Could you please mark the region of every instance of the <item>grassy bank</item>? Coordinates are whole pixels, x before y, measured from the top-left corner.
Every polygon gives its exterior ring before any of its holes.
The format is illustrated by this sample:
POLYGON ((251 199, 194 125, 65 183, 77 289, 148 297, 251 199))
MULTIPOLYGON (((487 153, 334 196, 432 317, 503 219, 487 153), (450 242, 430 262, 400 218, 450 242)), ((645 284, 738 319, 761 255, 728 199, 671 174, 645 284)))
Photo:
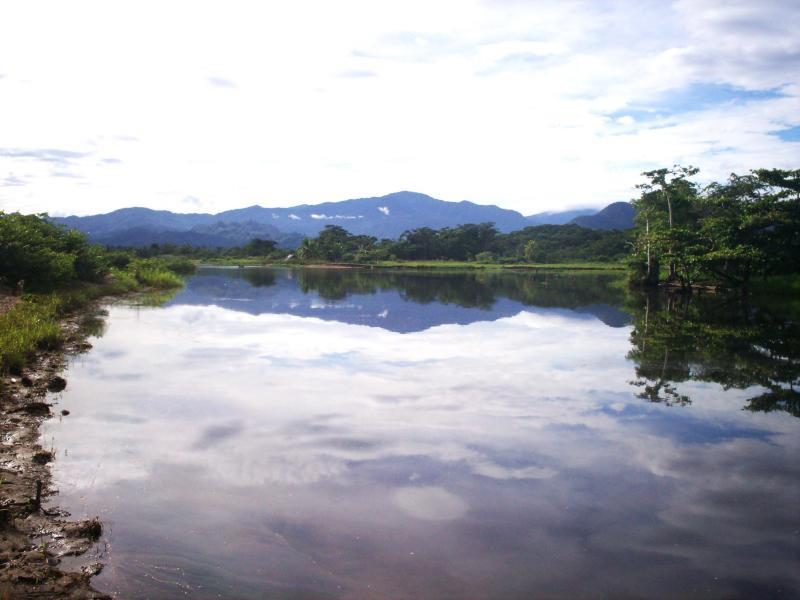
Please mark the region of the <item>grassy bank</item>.
MULTIPOLYGON (((274 264, 270 264, 264 257, 252 257, 242 258, 220 257, 213 258, 208 258, 197 261, 197 266, 225 266, 229 267, 248 266, 274 266, 274 264)), ((284 265, 289 263, 280 263, 284 265)))
POLYGON ((297 260, 276 262, 268 262, 261 258, 251 258, 239 259, 220 258, 211 260, 203 260, 198 266, 226 266, 230 267, 247 266, 318 268, 325 267, 378 268, 439 269, 462 270, 466 269, 473 270, 564 270, 587 271, 623 271, 627 268, 624 263, 612 262, 597 262, 579 261, 564 263, 511 263, 435 260, 393 260, 369 262, 338 262, 304 261, 297 260))
POLYGON ((80 283, 45 293, 26 294, 9 310, 0 316, 0 372, 20 372, 36 352, 58 349, 64 343, 60 322, 64 316, 79 310, 100 297, 118 295, 139 291, 176 289, 183 285, 183 278, 163 263, 151 260, 131 263, 126 269, 112 269, 101 283, 80 283))
POLYGON ((611 262, 583 262, 579 261, 564 263, 488 263, 469 261, 449 261, 437 260, 403 261, 379 261, 369 266, 385 268, 441 269, 496 269, 519 270, 537 269, 542 270, 581 270, 604 271, 621 271, 626 269, 626 264, 611 262))

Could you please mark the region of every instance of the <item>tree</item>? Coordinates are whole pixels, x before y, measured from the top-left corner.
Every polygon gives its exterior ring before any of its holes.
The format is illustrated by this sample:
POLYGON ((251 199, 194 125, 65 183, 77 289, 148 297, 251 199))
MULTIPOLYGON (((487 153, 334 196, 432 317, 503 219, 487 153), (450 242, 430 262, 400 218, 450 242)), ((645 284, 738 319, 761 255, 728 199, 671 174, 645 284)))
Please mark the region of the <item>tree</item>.
POLYGON ((766 307, 748 304, 746 298, 717 295, 653 294, 635 299, 630 308, 634 315, 634 326, 630 338, 632 346, 627 357, 634 362, 637 379, 634 384, 642 390, 639 394, 641 398, 670 405, 686 405, 692 399, 680 389, 686 381, 714 382, 726 389, 732 388, 745 390, 757 386, 763 388, 760 393, 748 399, 744 409, 756 411, 785 411, 800 418, 800 348, 796 342, 800 337, 800 325, 793 320, 766 307))
POLYGON ((703 267, 709 276, 746 291, 753 276, 794 273, 800 263, 800 194, 797 190, 800 170, 788 171, 774 169, 754 171, 745 176, 731 175, 726 183, 709 185, 699 203, 699 234, 707 243, 708 249, 703 258, 703 267))
POLYGON ((637 211, 636 222, 639 230, 638 241, 639 251, 644 253, 646 268, 646 282, 650 284, 657 282, 661 255, 667 255, 669 267, 668 281, 674 281, 678 276, 676 270, 676 255, 681 239, 686 240, 691 234, 693 221, 692 206, 697 194, 697 185, 688 179, 697 174, 700 169, 675 165, 670 168, 663 168, 642 173, 649 181, 635 186, 642 191, 639 198, 634 200, 633 204, 637 211), (679 227, 684 230, 680 232, 674 231, 679 227))
POLYGON ((243 253, 247 256, 268 256, 274 251, 277 245, 277 242, 272 240, 266 240, 258 238, 254 238, 243 247, 243 253))
POLYGON ((537 245, 536 240, 529 240, 524 243, 523 253, 524 259, 528 262, 534 262, 536 257, 537 245))

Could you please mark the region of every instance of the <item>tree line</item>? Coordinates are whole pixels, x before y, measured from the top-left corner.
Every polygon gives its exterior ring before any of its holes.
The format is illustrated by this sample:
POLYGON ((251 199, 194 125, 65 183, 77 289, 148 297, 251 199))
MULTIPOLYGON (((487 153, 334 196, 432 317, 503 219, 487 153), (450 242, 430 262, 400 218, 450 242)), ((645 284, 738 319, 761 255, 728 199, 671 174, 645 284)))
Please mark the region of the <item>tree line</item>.
MULTIPOLYGON (((340 226, 328 225, 315 238, 305 238, 294 252, 279 248, 274 240, 254 239, 240 248, 203 248, 159 243, 139 248, 104 248, 89 243, 81 233, 51 224, 43 215, 0 214, 0 277, 11 285, 24 279, 58 285, 79 281, 99 281, 112 268, 125 269, 130 263, 167 255, 192 259, 259 257, 265 260, 285 260, 289 254, 296 260, 312 262, 361 262, 433 260, 514 263, 555 263, 573 261, 630 261, 632 283, 649 287, 664 283, 689 289, 700 284, 747 290, 754 278, 797 274, 800 269, 800 170, 759 169, 743 176, 732 174, 727 181, 701 187, 693 178, 699 173, 695 167, 676 166, 644 172, 645 182, 639 186, 640 196, 631 201, 636 211, 634 230, 626 231, 593 230, 575 225, 551 225, 533 226, 503 234, 491 223, 467 224, 439 229, 423 227, 404 232, 399 239, 380 239, 367 235, 353 235, 340 226)), ((191 270, 187 261, 174 260, 171 271, 191 270)))
POLYGON ((340 226, 329 225, 315 238, 306 238, 297 251, 297 256, 302 260, 337 262, 367 262, 397 260, 442 260, 510 263, 536 262, 540 263, 579 260, 610 261, 624 258, 629 251, 631 238, 629 232, 592 230, 574 225, 546 225, 526 228, 506 234, 500 233, 491 222, 436 229, 424 227, 404 232, 398 240, 381 239, 366 235, 352 235, 340 226))
POLYGON ((154 287, 177 287, 181 285, 180 275, 185 275, 195 271, 195 266, 190 260, 178 257, 165 258, 141 257, 129 250, 112 250, 89 242, 83 233, 54 224, 47 220, 46 215, 10 213, 0 212, 0 284, 13 289, 19 294, 29 291, 42 292, 105 282, 113 275, 112 279, 128 281, 130 289, 139 285, 154 287))
POLYGON ((666 283, 689 289, 696 284, 711 284, 747 290, 755 276, 795 275, 800 269, 800 170, 758 169, 746 175, 731 174, 727 181, 700 187, 692 178, 698 174, 698 168, 676 165, 671 168, 664 168, 643 173, 646 182, 638 186, 642 194, 632 202, 637 212, 632 265, 634 282, 648 286, 666 283))

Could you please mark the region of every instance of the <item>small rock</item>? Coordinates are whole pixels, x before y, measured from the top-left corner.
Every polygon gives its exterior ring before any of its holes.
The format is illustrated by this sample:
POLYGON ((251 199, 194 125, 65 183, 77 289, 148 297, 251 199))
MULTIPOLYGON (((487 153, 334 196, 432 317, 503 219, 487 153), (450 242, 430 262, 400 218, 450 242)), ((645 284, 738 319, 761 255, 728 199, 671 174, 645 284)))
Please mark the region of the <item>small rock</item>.
POLYGON ((102 525, 99 519, 95 518, 89 520, 67 523, 63 528, 64 533, 71 537, 75 537, 86 538, 94 540, 98 539, 102 533, 102 525))
POLYGON ((88 565, 84 565, 81 569, 84 575, 89 576, 87 577, 95 576, 100 574, 102 570, 104 565, 98 562, 96 562, 88 565))
POLYGON ((62 416, 66 416, 70 414, 70 411, 65 409, 60 411, 62 416))
POLYGON ((27 376, 22 376, 21 381, 22 385, 26 387, 32 387, 34 382, 31 378, 27 376))
POLYGON ((50 413, 50 405, 42 402, 31 402, 26 404, 25 404, 21 410, 23 410, 31 415, 46 415, 50 413))
POLYGON ((42 465, 46 464, 54 459, 53 453, 49 451, 44 450, 36 453, 33 457, 33 461, 37 463, 42 465))
POLYGON ((59 376, 55 376, 48 382, 47 389, 51 392, 59 392, 65 389, 68 382, 63 378, 59 376))

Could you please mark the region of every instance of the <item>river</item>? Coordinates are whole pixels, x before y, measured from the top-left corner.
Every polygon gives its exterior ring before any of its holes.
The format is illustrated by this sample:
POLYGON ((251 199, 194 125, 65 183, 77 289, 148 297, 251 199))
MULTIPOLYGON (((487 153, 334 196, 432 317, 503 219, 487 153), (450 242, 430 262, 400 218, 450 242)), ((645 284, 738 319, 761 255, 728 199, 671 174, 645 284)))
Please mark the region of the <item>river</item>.
POLYGON ((800 595, 800 479, 799 342, 797 317, 781 303, 753 305, 717 296, 687 298, 631 295, 617 275, 596 274, 203 268, 178 293, 159 307, 116 302, 94 326, 93 350, 72 360, 57 407, 71 414, 45 423, 42 444, 55 449, 54 482, 60 493, 50 501, 78 517, 100 515, 106 530, 94 551, 106 565, 94 586, 121 597, 268 598, 793 597, 800 595))

